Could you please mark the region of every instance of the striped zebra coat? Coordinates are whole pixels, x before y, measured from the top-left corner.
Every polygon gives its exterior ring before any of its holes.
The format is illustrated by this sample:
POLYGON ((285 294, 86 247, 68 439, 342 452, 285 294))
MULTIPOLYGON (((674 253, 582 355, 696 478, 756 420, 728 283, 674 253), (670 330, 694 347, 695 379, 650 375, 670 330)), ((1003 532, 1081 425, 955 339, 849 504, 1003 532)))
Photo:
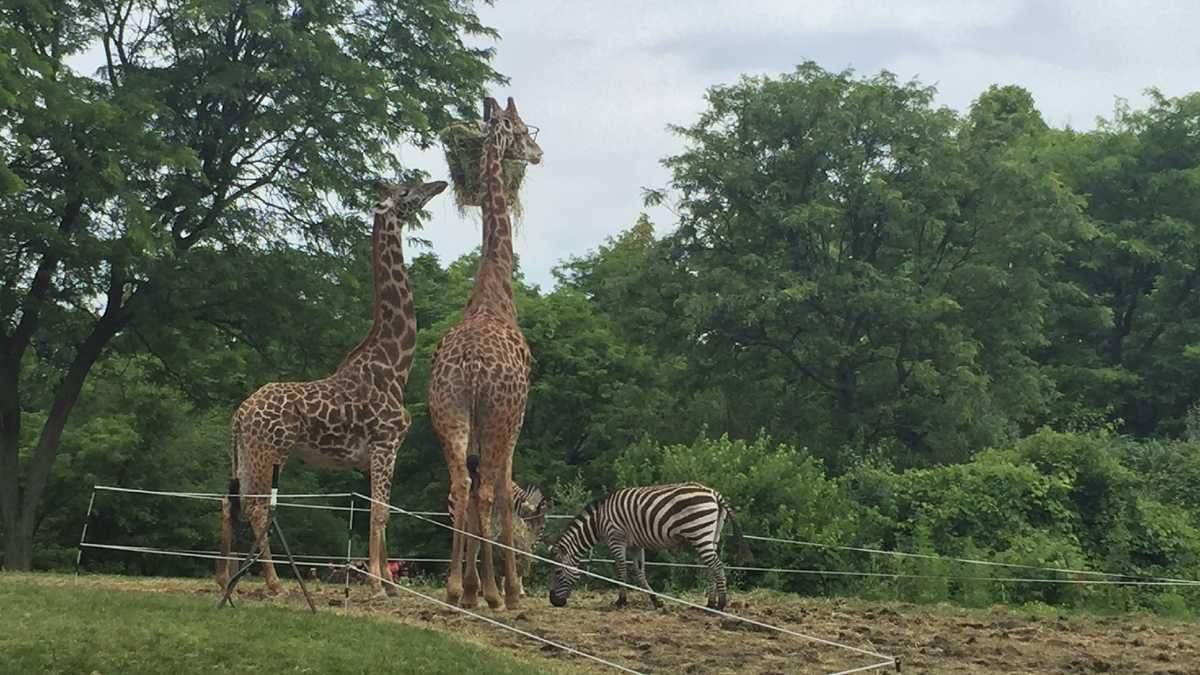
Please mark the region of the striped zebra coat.
MULTIPOLYGON (((724 497, 714 490, 696 482, 621 489, 588 505, 563 531, 552 550, 552 558, 560 564, 575 568, 597 542, 605 542, 616 562, 620 581, 627 583, 630 565, 641 587, 651 590, 645 574, 645 551, 670 550, 686 543, 695 550, 709 572, 708 606, 723 609, 727 602, 726 579, 717 549, 725 519, 730 519, 740 556, 748 554, 740 527, 724 497)), ((554 606, 564 606, 581 572, 555 564, 552 570, 550 601, 554 606)), ((627 604, 625 586, 619 586, 617 607, 627 604)), ((651 593, 650 598, 656 607, 661 606, 660 600, 651 593)))

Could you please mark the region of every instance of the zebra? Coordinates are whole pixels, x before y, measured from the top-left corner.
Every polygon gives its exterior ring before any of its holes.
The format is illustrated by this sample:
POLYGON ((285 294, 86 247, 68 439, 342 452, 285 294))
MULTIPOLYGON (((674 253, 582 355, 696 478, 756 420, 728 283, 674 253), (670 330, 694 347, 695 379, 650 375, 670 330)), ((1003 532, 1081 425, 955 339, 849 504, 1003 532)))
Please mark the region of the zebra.
MULTIPOLYGON (((741 529, 724 497, 713 489, 698 483, 692 483, 626 488, 592 502, 566 526, 551 551, 551 558, 560 564, 553 566, 549 597, 551 605, 563 607, 581 573, 575 567, 598 541, 605 542, 616 562, 620 580, 627 583, 627 564, 634 565, 639 585, 651 591, 645 572, 645 552, 670 549, 686 543, 696 550, 709 572, 708 607, 723 610, 727 603, 726 581, 717 549, 726 515, 732 524, 739 558, 748 558, 749 554, 741 529)), ((627 605, 626 586, 619 586, 616 607, 627 605)), ((654 607, 662 607, 657 596, 649 594, 654 607)))
MULTIPOLYGON (((535 484, 526 486, 513 482, 511 488, 514 518, 514 547, 529 554, 543 534, 549 502, 545 496, 541 487, 535 484)), ((529 575, 533 559, 528 555, 518 554, 516 576, 520 596, 526 595, 522 580, 529 575)), ((468 456, 468 467, 473 489, 477 478, 477 456, 468 456)), ((496 569, 498 585, 507 574, 506 565, 502 556, 501 561, 496 569)), ((500 542, 499 528, 495 521, 499 514, 493 513, 493 541, 500 542)), ((453 521, 454 508, 453 499, 448 498, 448 511, 451 517, 451 526, 457 526, 453 521)))

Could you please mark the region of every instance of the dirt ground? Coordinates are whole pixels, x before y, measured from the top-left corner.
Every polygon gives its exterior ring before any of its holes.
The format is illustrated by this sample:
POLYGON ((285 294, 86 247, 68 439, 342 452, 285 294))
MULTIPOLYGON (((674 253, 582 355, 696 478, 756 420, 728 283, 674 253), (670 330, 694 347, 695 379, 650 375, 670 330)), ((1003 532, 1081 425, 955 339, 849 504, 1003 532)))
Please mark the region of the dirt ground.
MULTIPOLYGON (((1200 626, 1143 615, 1118 616, 1042 616, 1005 608, 983 610, 837 599, 814 599, 767 592, 732 595, 729 612, 810 635, 899 658, 902 673, 1106 673, 1172 675, 1200 674, 1200 626)), ((553 608, 542 594, 525 598, 520 612, 479 610, 481 614, 642 672, 698 674, 735 673, 769 674, 832 673, 877 663, 879 659, 715 616, 679 605, 653 610, 645 596, 631 598, 630 606, 620 611, 611 607, 616 593, 576 592, 566 608, 553 608)), ((527 656, 537 649, 544 657, 579 672, 613 672, 600 665, 407 594, 374 601, 365 586, 352 585, 350 614, 367 614, 451 633, 497 649, 527 656)), ((208 594, 217 599, 215 583, 198 580, 149 580, 109 577, 83 577, 82 583, 130 590, 208 594)), ((239 591, 240 602, 303 606, 303 597, 294 583, 283 597, 268 597, 260 584, 249 580, 239 591)), ((343 587, 311 582, 319 611, 343 612, 343 587)), ((440 598, 440 588, 414 585, 413 589, 440 598)), ((870 672, 897 672, 892 666, 870 672)))

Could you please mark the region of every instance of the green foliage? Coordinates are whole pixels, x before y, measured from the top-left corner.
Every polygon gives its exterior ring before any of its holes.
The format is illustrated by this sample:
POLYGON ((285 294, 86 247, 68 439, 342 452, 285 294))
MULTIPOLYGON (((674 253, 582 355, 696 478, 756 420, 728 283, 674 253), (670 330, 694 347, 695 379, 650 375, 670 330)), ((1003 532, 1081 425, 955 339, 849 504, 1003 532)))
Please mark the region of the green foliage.
POLYGON ((708 92, 709 108, 693 126, 677 129, 689 143, 688 151, 667 160, 680 196, 680 227, 667 241, 688 282, 675 303, 699 353, 708 359, 734 413, 785 437, 802 434, 838 469, 848 462, 836 449, 898 442, 904 464, 966 459, 970 451, 1007 438, 1038 414, 1051 388, 1030 356, 1040 341, 1053 264, 1077 229, 1077 203, 1043 164, 1032 162, 1028 148, 1046 129, 1023 90, 995 88, 979 99, 966 120, 932 104, 933 91, 916 83, 900 83, 888 73, 866 78, 825 71, 810 63, 778 78, 752 78, 708 92))
MULTIPOLYGON (((617 461, 617 475, 624 486, 696 480, 717 489, 729 499, 747 532, 810 543, 802 545, 753 541, 756 566, 891 575, 895 578, 779 573, 740 574, 742 582, 808 593, 858 593, 872 597, 927 602, 952 600, 972 605, 1031 602, 1080 607, 1158 608, 1165 593, 1194 600, 1192 589, 1141 589, 980 579, 1073 578, 1034 568, 1117 571, 1127 574, 1195 578, 1200 574, 1200 544, 1195 523, 1200 511, 1177 501, 1151 477, 1140 476, 1130 467, 1143 460, 1139 444, 1101 433, 1082 435, 1042 431, 1007 448, 987 451, 968 463, 898 472, 886 464, 866 463, 831 481, 821 463, 804 450, 776 443, 761 434, 754 442, 701 438, 689 445, 638 444, 627 449, 617 461), (915 553, 919 556, 883 557, 821 545, 860 547, 915 553), (985 560, 1017 567, 971 565, 946 558, 985 560)), ((696 575, 676 572, 669 576, 674 583, 694 583, 696 575)))
POLYGON ((1151 107, 1141 112, 1118 105, 1113 119, 1091 133, 1057 132, 1043 152, 1068 186, 1087 200, 1086 217, 1095 235, 1067 256, 1063 275, 1077 290, 1063 299, 1060 317, 1051 328, 1052 343, 1045 358, 1054 367, 1063 397, 1074 405, 1109 411, 1133 434, 1182 433, 1187 408, 1196 401, 1200 367, 1195 345, 1200 344, 1200 266, 1200 143, 1194 130, 1200 122, 1200 94, 1170 99, 1151 89, 1151 107))

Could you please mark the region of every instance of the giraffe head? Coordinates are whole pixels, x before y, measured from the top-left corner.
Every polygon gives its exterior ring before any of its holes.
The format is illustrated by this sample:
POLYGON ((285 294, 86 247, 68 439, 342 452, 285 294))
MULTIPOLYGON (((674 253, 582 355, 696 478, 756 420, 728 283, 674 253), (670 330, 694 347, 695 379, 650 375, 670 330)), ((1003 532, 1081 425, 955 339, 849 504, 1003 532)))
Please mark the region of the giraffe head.
POLYGON ((483 119, 489 134, 497 134, 504 152, 504 159, 525 161, 534 164, 539 164, 542 157, 542 151, 535 140, 538 129, 525 124, 518 114, 514 101, 510 96, 507 100, 507 107, 502 109, 494 98, 486 97, 484 101, 483 119))
POLYGON ((376 214, 384 217, 397 227, 410 220, 435 196, 445 190, 447 183, 443 181, 399 183, 380 181, 375 184, 377 195, 377 201, 372 210, 376 214))

